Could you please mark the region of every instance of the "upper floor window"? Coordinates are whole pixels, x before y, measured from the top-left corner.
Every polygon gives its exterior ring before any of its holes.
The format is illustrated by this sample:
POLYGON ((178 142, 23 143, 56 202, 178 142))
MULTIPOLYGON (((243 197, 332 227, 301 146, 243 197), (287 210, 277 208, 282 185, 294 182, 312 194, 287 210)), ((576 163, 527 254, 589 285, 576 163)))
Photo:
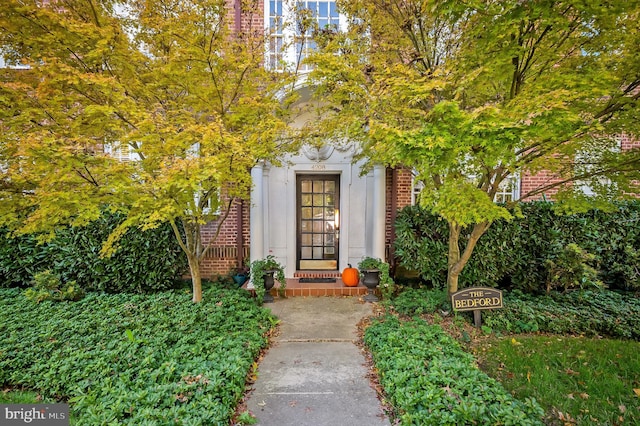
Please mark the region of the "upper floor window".
POLYGON ((115 142, 104 144, 104 152, 114 158, 118 160, 123 162, 134 161, 139 161, 141 157, 135 151, 129 144, 115 142))
POLYGON ((424 188, 424 183, 421 181, 417 180, 415 175, 414 173, 412 177, 411 196, 411 204, 414 205, 418 205, 419 203, 419 198, 420 194, 424 188))
POLYGON ((331 0, 302 1, 290 0, 270 0, 265 2, 265 26, 269 32, 269 43, 267 55, 267 65, 270 69, 283 70, 293 66, 299 66, 299 70, 306 71, 311 68, 304 64, 304 60, 316 47, 313 37, 314 31, 327 29, 336 30, 341 28, 340 18, 335 1, 331 0))
POLYGON ((9 60, 6 58, 0 53, 0 68, 21 69, 30 69, 29 65, 16 62, 9 60))
POLYGON ((512 175, 501 182, 497 191, 494 198, 494 202, 499 203, 508 203, 519 199, 520 195, 520 180, 518 176, 512 175))
MULTIPOLYGON (((513 175, 504 180, 499 186, 499 188, 494 198, 494 202, 499 203, 507 203, 520 199, 520 179, 518 175, 513 175)), ((412 205, 417 205, 419 202, 419 198, 420 194, 424 188, 424 184, 415 178, 415 172, 412 181, 412 190, 411 197, 412 205)))

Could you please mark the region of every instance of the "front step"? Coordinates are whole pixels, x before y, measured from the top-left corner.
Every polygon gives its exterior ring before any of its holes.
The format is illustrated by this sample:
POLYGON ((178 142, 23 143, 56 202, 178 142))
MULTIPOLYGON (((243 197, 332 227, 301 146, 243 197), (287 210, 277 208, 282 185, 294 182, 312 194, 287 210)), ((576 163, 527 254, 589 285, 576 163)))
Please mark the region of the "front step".
MULTIPOLYGON (((352 296, 363 296, 368 293, 368 289, 360 283, 355 287, 349 287, 345 286, 341 279, 337 278, 335 283, 300 283, 298 278, 288 278, 285 293, 285 297, 316 297, 331 296, 335 297, 352 296)), ((278 296, 278 289, 279 283, 276 282, 275 287, 271 290, 271 294, 277 298, 278 296)), ((255 295, 255 291, 251 288, 250 292, 255 295)), ((246 288, 246 283, 243 287, 246 288)))
MULTIPOLYGON (((300 283, 299 280, 294 278, 295 279, 287 279, 287 285, 285 291, 286 297, 313 296, 317 297, 324 296, 365 296, 369 290, 361 284, 355 287, 349 287, 345 286, 341 279, 337 278, 335 282, 331 283, 300 283)), ((272 289, 272 294, 277 295, 277 289, 272 289)))

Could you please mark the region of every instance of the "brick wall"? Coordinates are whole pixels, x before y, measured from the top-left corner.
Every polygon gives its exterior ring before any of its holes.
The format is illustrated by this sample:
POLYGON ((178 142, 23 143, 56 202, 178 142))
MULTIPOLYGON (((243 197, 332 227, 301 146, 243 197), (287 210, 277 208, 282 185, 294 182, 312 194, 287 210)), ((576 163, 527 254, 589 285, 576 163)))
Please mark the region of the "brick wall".
POLYGON ((223 221, 221 226, 219 221, 212 222, 204 226, 202 230, 202 236, 203 244, 209 244, 215 236, 220 224, 220 231, 218 236, 212 244, 201 265, 201 272, 203 277, 209 278, 216 275, 228 273, 231 268, 238 266, 238 214, 242 214, 242 221, 243 225, 242 230, 242 257, 247 258, 249 254, 250 239, 249 232, 249 202, 235 201, 227 218, 223 221))
POLYGON ((624 150, 628 150, 634 148, 640 148, 640 140, 633 140, 631 136, 626 134, 622 134, 620 137, 621 143, 621 149, 624 150))
MULTIPOLYGON (((238 214, 242 214, 242 257, 246 259, 249 255, 250 238, 249 227, 249 201, 237 201, 233 205, 228 216, 221 226, 220 232, 216 240, 212 244, 211 248, 202 263, 201 268, 202 276, 208 278, 221 274, 225 274, 238 265, 238 214)), ((262 34, 264 22, 264 0, 227 0, 226 6, 229 25, 232 30, 246 31, 252 29, 262 34), (238 11, 241 6, 242 10, 238 11)), ((215 221, 203 226, 202 235, 203 243, 208 244, 215 236, 219 223, 215 221)))
POLYGON ((547 171, 544 170, 534 175, 525 174, 521 177, 520 190, 520 198, 527 201, 543 200, 541 199, 551 200, 558 190, 558 188, 554 188, 544 192, 544 194, 540 194, 532 197, 524 198, 524 195, 535 189, 554 183, 560 182, 560 179, 556 176, 547 171))
POLYGON ((264 0, 227 0, 226 5, 227 15, 229 18, 229 25, 233 31, 246 31, 250 29, 257 30, 261 35, 263 31, 264 21, 264 0))
POLYGON ((404 207, 412 204, 412 175, 410 169, 402 168, 395 169, 387 168, 386 173, 386 183, 385 212, 386 216, 385 225, 385 240, 386 256, 388 261, 393 261, 393 243, 395 239, 394 231, 395 213, 404 207), (394 179, 395 181, 396 190, 394 192, 394 179))
MULTIPOLYGON (((533 190, 553 183, 557 183, 560 179, 547 171, 542 171, 534 175, 526 174, 521 178, 520 196, 523 200, 528 201, 540 200, 543 198, 542 194, 533 197, 523 198, 524 195, 533 190)), ((630 135, 623 134, 619 136, 621 148, 623 150, 628 150, 634 148, 640 148, 640 140, 633 139, 630 135)), ((556 188, 545 191, 544 196, 547 200, 552 200, 559 189, 556 188)))

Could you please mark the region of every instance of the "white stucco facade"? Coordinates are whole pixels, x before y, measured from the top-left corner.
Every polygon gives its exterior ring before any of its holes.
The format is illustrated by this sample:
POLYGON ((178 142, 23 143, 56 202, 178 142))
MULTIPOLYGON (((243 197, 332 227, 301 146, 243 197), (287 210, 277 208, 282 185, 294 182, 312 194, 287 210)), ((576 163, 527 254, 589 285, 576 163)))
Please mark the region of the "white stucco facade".
POLYGON ((385 190, 384 168, 377 168, 366 176, 360 176, 361 163, 351 163, 355 147, 344 149, 328 146, 324 151, 331 151, 327 159, 315 159, 302 153, 286 158, 284 167, 273 167, 262 164, 256 166, 252 172, 254 179, 254 189, 252 193, 251 220, 251 261, 271 254, 286 267, 285 275, 292 278, 297 269, 297 244, 296 225, 298 218, 296 202, 296 179, 298 174, 329 175, 339 175, 340 195, 340 217, 338 270, 343 270, 349 263, 355 265, 365 256, 384 258, 385 206, 384 202, 385 190))
MULTIPOLYGON (((297 180, 299 176, 338 176, 339 188, 339 233, 336 271, 342 271, 349 263, 355 267, 363 257, 368 256, 385 259, 385 194, 386 172, 384 166, 377 166, 365 176, 361 176, 363 161, 354 162, 354 156, 359 148, 356 142, 342 141, 336 142, 329 140, 319 149, 306 145, 297 153, 284 158, 281 166, 261 163, 252 169, 253 187, 251 197, 250 222, 250 261, 273 255, 285 268, 286 278, 293 278, 296 271, 307 269, 299 267, 299 214, 297 180)), ((313 107, 309 108, 311 90, 307 85, 304 75, 296 86, 300 98, 296 107, 299 112, 291 126, 299 129, 314 118, 313 107)))

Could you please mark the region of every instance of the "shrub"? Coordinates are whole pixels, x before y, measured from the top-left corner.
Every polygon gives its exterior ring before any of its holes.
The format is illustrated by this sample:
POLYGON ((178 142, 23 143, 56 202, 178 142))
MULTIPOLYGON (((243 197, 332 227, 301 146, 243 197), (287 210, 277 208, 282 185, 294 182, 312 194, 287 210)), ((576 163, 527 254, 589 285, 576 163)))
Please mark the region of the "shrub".
POLYGON ((20 235, 13 237, 9 237, 7 229, 2 229, 0 236, 0 288, 5 287, 28 287, 33 276, 40 271, 49 270, 53 269, 53 260, 50 255, 46 245, 38 244, 35 235, 20 235))
POLYGON ((63 286, 59 277, 47 270, 34 275, 34 287, 25 291, 25 296, 29 299, 39 303, 45 300, 60 301, 66 300, 69 301, 74 301, 78 300, 84 296, 84 291, 78 287, 75 281, 66 282, 63 286))
POLYGON ((450 304, 448 299, 446 290, 434 289, 420 289, 406 288, 393 300, 392 305, 395 311, 403 315, 411 316, 434 313, 438 309, 450 310, 450 304))
POLYGON ((596 269, 588 264, 594 261, 595 255, 588 253, 576 244, 572 243, 564 247, 556 259, 547 259, 544 263, 548 270, 548 274, 546 291, 548 295, 552 289, 561 289, 565 291, 576 288, 584 289, 589 288, 602 288, 603 284, 597 277, 598 273, 596 269))
POLYGON ((457 342, 436 325, 429 325, 420 319, 401 323, 395 316, 387 316, 376 320, 366 329, 364 337, 365 343, 371 351, 386 398, 390 401, 401 424, 406 425, 454 425, 479 424, 542 425, 541 419, 544 412, 535 400, 529 399, 523 402, 516 400, 495 380, 489 377, 478 369, 471 355, 463 351, 457 342))
MULTIPOLYGON (((472 257, 460 276, 461 286, 484 286, 517 289, 532 293, 545 291, 548 275, 548 261, 556 262, 565 255, 562 250, 570 244, 575 244, 588 253, 594 255, 593 263, 599 265, 598 279, 611 289, 640 289, 640 270, 637 266, 640 250, 640 201, 618 203, 616 212, 593 210, 582 214, 566 215, 557 214, 551 202, 533 202, 521 203, 517 207, 522 214, 509 222, 496 221, 480 239, 472 257)), ((417 206, 410 206, 399 212, 396 223, 395 253, 401 265, 409 269, 418 270, 423 280, 441 289, 446 285, 448 228, 445 221, 417 206)), ((461 236, 461 245, 466 240, 461 236)))
POLYGON ((81 228, 65 228, 58 231, 54 239, 44 244, 38 244, 35 236, 23 236, 0 239, 0 278, 5 286, 23 286, 28 283, 33 275, 44 270, 49 270, 60 277, 63 282, 75 281, 82 289, 112 292, 136 292, 140 293, 172 288, 186 270, 186 257, 176 242, 173 232, 168 224, 149 230, 129 229, 121 239, 118 251, 108 259, 100 256, 102 244, 123 218, 119 215, 105 213, 101 218, 81 228))
POLYGON ((45 302, 35 305, 23 297, 19 289, 0 289, 0 384, 23 386, 37 391, 46 398, 56 398, 69 401, 75 424, 223 424, 229 424, 238 402, 245 390, 245 380, 262 348, 267 344, 267 334, 275 324, 275 319, 268 310, 257 307, 246 291, 206 288, 202 303, 192 304, 189 293, 174 290, 147 295, 91 293, 78 302, 65 304, 45 302))

